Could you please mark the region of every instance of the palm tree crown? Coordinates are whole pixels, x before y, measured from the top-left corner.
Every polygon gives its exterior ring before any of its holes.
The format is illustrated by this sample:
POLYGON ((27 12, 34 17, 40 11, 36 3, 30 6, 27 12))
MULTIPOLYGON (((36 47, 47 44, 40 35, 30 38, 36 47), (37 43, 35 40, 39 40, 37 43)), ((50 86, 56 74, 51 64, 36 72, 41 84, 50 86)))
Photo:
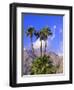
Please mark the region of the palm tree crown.
POLYGON ((47 40, 48 36, 51 35, 52 35, 52 33, 49 27, 46 27, 42 29, 43 37, 44 35, 43 40, 47 40))
POLYGON ((28 37, 29 35, 31 39, 32 36, 33 38, 34 33, 34 29, 35 31, 34 27, 29 27, 26 33, 28 37))

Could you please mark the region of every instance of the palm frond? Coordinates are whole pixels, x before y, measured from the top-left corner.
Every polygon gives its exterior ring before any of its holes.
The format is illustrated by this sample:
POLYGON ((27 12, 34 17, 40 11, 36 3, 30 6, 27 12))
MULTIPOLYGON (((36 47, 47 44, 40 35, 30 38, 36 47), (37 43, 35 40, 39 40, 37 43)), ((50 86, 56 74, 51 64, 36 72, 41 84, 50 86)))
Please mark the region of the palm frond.
POLYGON ((36 38, 37 40, 40 36, 39 31, 38 33, 35 29, 34 36, 35 34, 36 38))

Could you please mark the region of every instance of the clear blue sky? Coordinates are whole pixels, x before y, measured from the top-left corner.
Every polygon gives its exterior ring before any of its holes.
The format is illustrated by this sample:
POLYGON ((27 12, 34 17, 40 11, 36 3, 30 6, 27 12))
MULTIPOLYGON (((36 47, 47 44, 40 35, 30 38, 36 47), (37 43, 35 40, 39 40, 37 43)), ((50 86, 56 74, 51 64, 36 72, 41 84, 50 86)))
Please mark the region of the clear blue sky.
MULTIPOLYGON (((56 52, 58 52, 58 51, 59 50, 59 52, 63 52, 62 51, 61 49, 61 51, 59 49, 61 48, 63 46, 61 45, 63 41, 63 16, 59 15, 46 15, 32 14, 22 14, 22 18, 24 18, 22 20, 23 24, 22 22, 23 26, 22 24, 23 28, 23 32, 25 32, 28 28, 30 26, 34 26, 37 31, 41 30, 43 27, 49 26, 52 31, 53 35, 49 40, 48 38, 49 43, 51 43, 51 48, 48 47, 48 50, 56 52)), ((25 49, 30 48, 30 38, 28 37, 25 36, 27 35, 23 35, 23 48, 27 48, 25 49)), ((33 42, 35 42, 35 35, 33 38, 33 42)))

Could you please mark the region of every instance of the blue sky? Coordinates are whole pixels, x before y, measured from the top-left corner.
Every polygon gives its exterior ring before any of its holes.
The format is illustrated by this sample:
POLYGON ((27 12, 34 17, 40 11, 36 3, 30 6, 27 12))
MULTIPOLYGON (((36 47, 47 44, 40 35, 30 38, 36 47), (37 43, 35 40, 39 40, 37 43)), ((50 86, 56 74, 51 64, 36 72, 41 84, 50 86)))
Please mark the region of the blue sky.
MULTIPOLYGON (((63 16, 59 15, 46 15, 32 14, 22 14, 22 20, 23 24, 22 22, 23 26, 22 24, 23 28, 22 27, 24 33, 28 28, 30 26, 34 26, 37 31, 41 30, 43 27, 49 26, 53 34, 53 36, 48 38, 47 42, 48 42, 47 50, 49 51, 53 51, 57 53, 63 53, 63 16)), ((26 37, 25 33, 23 36, 23 48, 30 49, 31 48, 30 43, 30 38, 28 37, 26 37)), ((35 36, 33 36, 33 43, 34 45, 38 45, 37 41, 38 43, 39 41, 38 40, 40 39, 36 40, 35 36)))

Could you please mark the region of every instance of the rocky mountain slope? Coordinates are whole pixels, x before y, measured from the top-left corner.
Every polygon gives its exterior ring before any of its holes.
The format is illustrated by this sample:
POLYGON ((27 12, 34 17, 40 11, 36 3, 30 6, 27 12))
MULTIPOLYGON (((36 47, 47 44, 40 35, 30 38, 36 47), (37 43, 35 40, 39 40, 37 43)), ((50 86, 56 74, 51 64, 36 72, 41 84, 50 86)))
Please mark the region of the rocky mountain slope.
MULTIPOLYGON (((25 75, 29 75, 30 73, 32 61, 37 57, 40 56, 39 52, 38 51, 34 53, 36 54, 33 54, 31 50, 23 50, 23 60, 22 64, 23 66, 23 70, 22 74, 25 75)), ((58 68, 57 73, 62 73, 63 71, 63 56, 59 56, 53 52, 49 52, 48 54, 47 52, 48 57, 49 55, 53 63, 53 65, 58 66, 59 66, 59 70, 58 68)))

